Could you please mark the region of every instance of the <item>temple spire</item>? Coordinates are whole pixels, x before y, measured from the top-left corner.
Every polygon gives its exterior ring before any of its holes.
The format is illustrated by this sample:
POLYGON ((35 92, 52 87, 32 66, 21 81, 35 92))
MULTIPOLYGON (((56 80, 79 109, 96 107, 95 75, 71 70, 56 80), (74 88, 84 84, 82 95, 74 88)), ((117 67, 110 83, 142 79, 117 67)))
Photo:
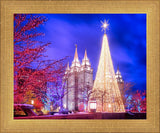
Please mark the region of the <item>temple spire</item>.
POLYGON ((120 71, 119 70, 119 63, 117 67, 116 75, 121 75, 120 71))
MULTIPOLYGON (((71 68, 76 67, 80 67, 80 62, 78 58, 77 45, 76 43, 75 46, 76 47, 75 50, 74 60, 72 62, 71 68)), ((76 70, 78 70, 77 68, 76 70)))
POLYGON ((66 74, 70 71, 69 64, 69 63, 68 61, 65 73, 66 74))
POLYGON ((87 54, 87 50, 85 48, 85 52, 84 59, 87 60, 88 60, 87 54))
POLYGON ((66 70, 70 70, 69 66, 69 62, 68 62, 66 70))
POLYGON ((77 48, 77 44, 75 44, 76 49, 75 50, 74 60, 78 60, 78 55, 77 48))
POLYGON ((118 64, 117 69, 115 76, 117 80, 117 82, 123 82, 122 76, 120 71, 119 70, 119 66, 118 64))
POLYGON ((90 64, 89 60, 87 56, 87 50, 85 48, 85 52, 84 57, 82 61, 82 66, 90 66, 90 64))

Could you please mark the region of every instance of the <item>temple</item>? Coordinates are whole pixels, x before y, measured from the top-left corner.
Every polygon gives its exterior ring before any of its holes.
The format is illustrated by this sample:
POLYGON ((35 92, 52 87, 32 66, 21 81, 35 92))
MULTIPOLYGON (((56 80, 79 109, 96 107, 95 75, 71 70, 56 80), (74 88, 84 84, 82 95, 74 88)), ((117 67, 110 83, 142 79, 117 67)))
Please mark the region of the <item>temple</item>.
POLYGON ((84 59, 83 57, 82 64, 81 64, 78 57, 77 46, 76 44, 74 59, 72 62, 71 66, 69 68, 69 63, 68 63, 65 74, 64 79, 65 83, 65 88, 67 89, 67 93, 64 98, 63 100, 63 104, 66 109, 71 110, 78 111, 83 111, 87 110, 87 106, 89 98, 88 94, 91 89, 92 89, 93 85, 93 70, 91 67, 90 61, 89 60, 87 56, 87 50, 85 50, 84 59), (82 106, 84 107, 83 110, 82 110, 82 106))

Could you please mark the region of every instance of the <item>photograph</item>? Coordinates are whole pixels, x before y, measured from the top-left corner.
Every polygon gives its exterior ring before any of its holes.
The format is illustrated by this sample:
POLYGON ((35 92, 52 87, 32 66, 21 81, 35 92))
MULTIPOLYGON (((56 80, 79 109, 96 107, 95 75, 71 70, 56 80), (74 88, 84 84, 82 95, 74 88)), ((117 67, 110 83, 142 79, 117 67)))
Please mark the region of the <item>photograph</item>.
POLYGON ((145 13, 129 14, 120 13, 116 14, 96 14, 92 13, 88 14, 80 14, 76 13, 72 14, 56 13, 58 14, 13 14, 13 22, 14 66, 14 82, 13 119, 147 119, 147 105, 146 62, 147 58, 146 53, 147 41, 147 16, 145 13))

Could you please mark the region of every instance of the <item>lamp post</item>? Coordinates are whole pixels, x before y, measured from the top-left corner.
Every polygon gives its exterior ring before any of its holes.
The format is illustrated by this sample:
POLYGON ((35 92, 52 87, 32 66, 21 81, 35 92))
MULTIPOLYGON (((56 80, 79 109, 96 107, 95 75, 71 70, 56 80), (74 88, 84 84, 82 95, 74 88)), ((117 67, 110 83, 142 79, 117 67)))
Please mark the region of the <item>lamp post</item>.
POLYGON ((95 100, 91 100, 93 101, 89 101, 89 108, 90 112, 96 112, 97 104, 95 100))

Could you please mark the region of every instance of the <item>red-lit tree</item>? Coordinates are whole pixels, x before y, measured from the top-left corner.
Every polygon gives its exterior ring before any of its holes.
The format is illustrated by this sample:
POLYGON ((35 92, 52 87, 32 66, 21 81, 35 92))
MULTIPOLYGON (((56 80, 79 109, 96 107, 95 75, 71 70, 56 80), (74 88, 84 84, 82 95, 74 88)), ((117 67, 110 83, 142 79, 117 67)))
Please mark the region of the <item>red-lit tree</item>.
POLYGON ((48 82, 52 82, 56 80, 58 76, 63 74, 65 69, 65 65, 64 60, 65 62, 66 57, 62 59, 58 60, 44 60, 45 56, 44 54, 46 51, 46 47, 51 43, 44 43, 41 41, 41 37, 45 34, 38 30, 39 27, 46 22, 47 19, 45 17, 36 15, 16 14, 14 16, 14 102, 17 103, 31 103, 30 99, 37 99, 42 102, 46 97, 47 85, 48 82))
POLYGON ((142 96, 141 107, 140 105, 141 109, 141 112, 146 112, 146 108, 147 110, 146 105, 146 91, 144 91, 143 93, 142 91, 142 96))
POLYGON ((132 105, 131 111, 134 112, 146 112, 146 92, 144 92, 146 91, 142 92, 138 90, 137 90, 135 94, 132 95, 131 103, 132 105))

